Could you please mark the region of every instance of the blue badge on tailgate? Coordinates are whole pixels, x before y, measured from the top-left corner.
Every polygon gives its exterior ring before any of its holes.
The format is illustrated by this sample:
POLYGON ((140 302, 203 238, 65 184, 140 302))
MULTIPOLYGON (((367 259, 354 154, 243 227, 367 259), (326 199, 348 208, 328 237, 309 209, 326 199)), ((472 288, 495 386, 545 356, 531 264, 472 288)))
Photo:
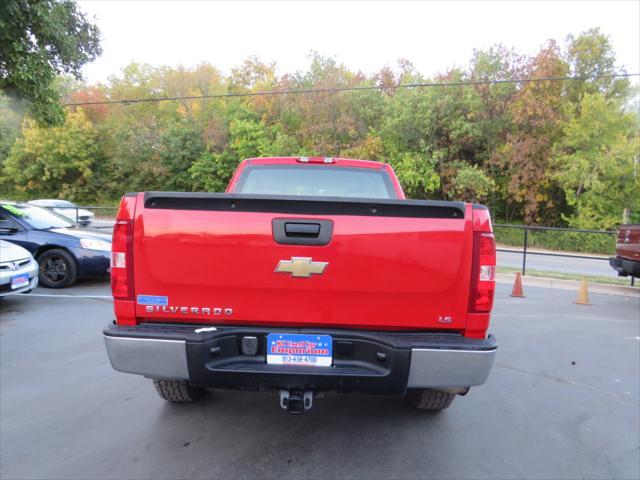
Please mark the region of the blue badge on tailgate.
POLYGON ((137 303, 141 305, 168 306, 168 296, 143 295, 137 295, 137 303))

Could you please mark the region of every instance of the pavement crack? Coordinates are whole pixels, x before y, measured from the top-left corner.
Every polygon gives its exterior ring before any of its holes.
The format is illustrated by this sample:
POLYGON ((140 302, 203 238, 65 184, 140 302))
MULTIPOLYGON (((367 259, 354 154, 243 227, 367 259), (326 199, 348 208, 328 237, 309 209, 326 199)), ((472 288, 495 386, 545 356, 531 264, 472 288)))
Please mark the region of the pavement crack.
POLYGON ((569 380, 559 377, 535 371, 498 363, 496 366, 500 368, 527 374, 564 384, 573 386, 591 391, 614 399, 626 404, 634 406, 640 404, 640 399, 629 398, 586 384, 569 380))

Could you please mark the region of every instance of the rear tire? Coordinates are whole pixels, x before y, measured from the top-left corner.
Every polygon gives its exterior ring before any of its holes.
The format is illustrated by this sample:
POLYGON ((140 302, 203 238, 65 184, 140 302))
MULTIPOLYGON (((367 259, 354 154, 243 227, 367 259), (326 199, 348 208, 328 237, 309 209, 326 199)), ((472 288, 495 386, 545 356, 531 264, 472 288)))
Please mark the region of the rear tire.
POLYGON ((52 288, 64 288, 70 286, 77 281, 78 273, 78 267, 75 259, 70 253, 63 249, 50 249, 38 256, 37 260, 39 265, 39 284, 45 287, 52 288))
POLYGON ((170 380, 152 379, 157 392, 160 397, 165 400, 174 403, 181 403, 192 402, 203 396, 206 389, 194 387, 187 381, 183 380, 170 380))
POLYGON ((456 394, 446 392, 438 390, 426 389, 412 389, 407 392, 407 400, 412 407, 421 410, 439 411, 448 408, 452 403, 456 395, 456 394))

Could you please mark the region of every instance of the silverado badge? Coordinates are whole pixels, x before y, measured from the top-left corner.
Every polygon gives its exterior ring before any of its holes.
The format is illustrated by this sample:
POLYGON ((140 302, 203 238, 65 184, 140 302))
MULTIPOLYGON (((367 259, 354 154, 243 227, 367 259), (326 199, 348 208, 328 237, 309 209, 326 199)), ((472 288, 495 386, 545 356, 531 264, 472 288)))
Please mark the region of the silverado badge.
POLYGON ((292 277, 303 277, 307 278, 314 274, 322 274, 327 266, 329 262, 314 262, 312 258, 308 257, 292 257, 291 260, 280 260, 276 268, 275 272, 287 273, 291 273, 292 277))

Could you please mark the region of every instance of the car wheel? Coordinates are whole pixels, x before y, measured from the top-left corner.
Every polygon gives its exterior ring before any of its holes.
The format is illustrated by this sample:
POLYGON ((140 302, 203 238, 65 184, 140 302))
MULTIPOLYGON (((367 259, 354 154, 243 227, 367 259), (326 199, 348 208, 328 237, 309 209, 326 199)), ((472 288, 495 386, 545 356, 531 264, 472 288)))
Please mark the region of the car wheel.
POLYGON ((72 285, 77 280, 78 270, 76 262, 72 255, 62 249, 50 249, 38 256, 37 260, 39 264, 39 284, 49 288, 64 288, 72 285))

